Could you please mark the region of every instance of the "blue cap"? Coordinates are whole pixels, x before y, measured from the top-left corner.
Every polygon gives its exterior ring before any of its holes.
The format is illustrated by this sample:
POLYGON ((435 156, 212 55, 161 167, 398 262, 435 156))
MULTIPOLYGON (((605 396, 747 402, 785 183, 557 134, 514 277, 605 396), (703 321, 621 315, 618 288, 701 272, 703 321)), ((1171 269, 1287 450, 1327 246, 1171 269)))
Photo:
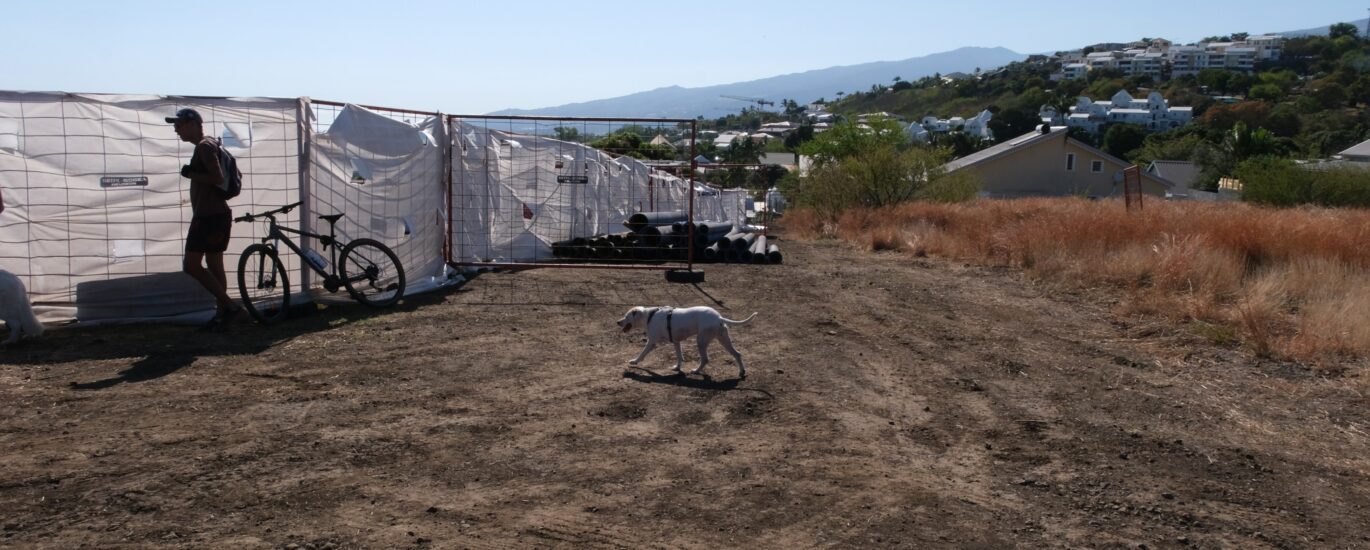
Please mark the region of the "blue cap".
POLYGON ((177 111, 175 117, 166 117, 165 120, 168 123, 175 123, 185 121, 193 121, 201 124, 203 120, 199 112, 191 108, 184 108, 177 111))

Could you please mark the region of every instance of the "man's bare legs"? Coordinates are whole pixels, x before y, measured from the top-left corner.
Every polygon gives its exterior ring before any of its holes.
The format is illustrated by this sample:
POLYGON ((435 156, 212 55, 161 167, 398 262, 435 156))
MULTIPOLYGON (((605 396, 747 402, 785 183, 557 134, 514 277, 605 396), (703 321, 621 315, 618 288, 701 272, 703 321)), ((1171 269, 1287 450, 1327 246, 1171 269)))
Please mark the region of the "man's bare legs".
POLYGON ((204 253, 200 252, 186 251, 183 263, 183 271, 193 277, 207 290, 214 295, 219 312, 234 312, 238 307, 227 294, 227 282, 225 269, 223 263, 223 253, 219 252, 204 253), (202 264, 202 260, 207 261, 209 265, 209 270, 202 264))

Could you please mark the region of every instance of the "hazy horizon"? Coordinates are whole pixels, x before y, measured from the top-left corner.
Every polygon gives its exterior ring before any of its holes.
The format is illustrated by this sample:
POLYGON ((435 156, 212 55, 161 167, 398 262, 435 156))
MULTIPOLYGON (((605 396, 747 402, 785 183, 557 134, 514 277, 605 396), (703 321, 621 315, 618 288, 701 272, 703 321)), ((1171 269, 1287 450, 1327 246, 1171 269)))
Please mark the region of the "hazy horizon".
POLYGON ((163 94, 168 95, 297 96, 456 113, 482 113, 508 108, 536 108, 620 96, 670 86, 696 88, 847 65, 906 59, 966 47, 1002 47, 1026 54, 1065 50, 1100 42, 1124 42, 1151 35, 1188 43, 1213 34, 1283 32, 1366 18, 1366 7, 1346 0, 1332 0, 1290 9, 1284 1, 1250 0, 1234 13, 1225 6, 1161 0, 1133 13, 1084 9, 1069 1, 1037 2, 1030 6, 975 0, 949 5, 887 5, 869 0, 832 4, 766 1, 743 4, 707 1, 688 6, 665 6, 615 1, 585 7, 534 0, 511 10, 497 4, 454 5, 427 0, 380 8, 360 2, 286 4, 250 0, 231 5, 146 2, 128 5, 84 1, 10 5, 0 27, 18 53, 0 58, 1 88, 16 90, 163 94))

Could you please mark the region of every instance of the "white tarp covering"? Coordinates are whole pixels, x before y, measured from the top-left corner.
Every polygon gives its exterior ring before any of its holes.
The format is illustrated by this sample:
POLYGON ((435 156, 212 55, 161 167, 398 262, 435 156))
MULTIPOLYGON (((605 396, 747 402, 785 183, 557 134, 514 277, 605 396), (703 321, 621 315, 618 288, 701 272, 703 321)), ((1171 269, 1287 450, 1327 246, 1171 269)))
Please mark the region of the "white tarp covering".
MULTIPOLYGON (((180 167, 189 161, 193 146, 180 141, 164 118, 184 107, 194 107, 204 116, 206 135, 221 137, 244 174, 244 193, 230 202, 235 214, 287 204, 298 198, 301 102, 297 99, 234 98, 214 99, 153 96, 73 94, 55 92, 0 92, 0 197, 6 208, 0 215, 0 267, 21 277, 42 321, 122 319, 206 315, 213 310, 213 299, 181 270, 184 238, 191 216, 187 180, 179 176, 180 167)), ((231 291, 236 288, 236 255, 265 229, 236 223, 226 259, 231 291)), ((287 265, 299 266, 293 257, 287 265)))
MULTIPOLYGON (((626 156, 616 158, 580 143, 492 130, 455 119, 449 127, 439 114, 413 125, 354 105, 344 106, 321 134, 306 133, 314 121, 308 99, 200 98, 0 91, 0 250, 0 268, 20 276, 44 322, 206 318, 213 310, 213 298, 181 270, 184 239, 191 217, 187 181, 178 175, 194 147, 179 140, 165 118, 184 106, 198 109, 205 119, 206 134, 221 138, 244 174, 243 194, 229 202, 236 215, 267 210, 304 199, 305 207, 279 219, 283 225, 327 234, 328 226, 317 215, 344 213, 336 229, 342 243, 362 236, 378 240, 397 251, 408 277, 407 294, 432 289, 449 282, 443 249, 450 244, 456 261, 548 261, 553 241, 625 231, 621 222, 637 211, 687 211, 693 190, 696 220, 744 223, 746 192, 695 185, 626 156)), ((235 224, 225 261, 231 295, 237 296, 237 253, 265 235, 265 223, 235 224)), ((282 253, 296 293, 302 281, 319 282, 294 253, 282 253)), ((319 250, 317 240, 300 243, 319 250)))
MULTIPOLYGON (((449 130, 454 138, 452 169, 452 260, 466 262, 528 262, 553 260, 552 242, 625 231, 621 223, 634 213, 646 211, 689 211, 690 182, 654 169, 627 155, 615 158, 606 153, 578 143, 502 131, 456 119, 449 130)), ((721 191, 697 184, 695 198, 695 219, 699 221, 730 221, 744 223, 743 191, 721 191)))
MULTIPOLYGON (((318 215, 340 213, 346 214, 336 225, 338 239, 344 243, 361 236, 378 240, 396 252, 406 272, 408 294, 430 290, 446 282, 443 253, 447 216, 445 174, 447 137, 440 116, 431 117, 417 125, 408 124, 358 106, 347 105, 336 116, 325 132, 315 134, 310 145, 309 189, 307 206, 311 216, 307 223, 315 233, 328 234, 328 223, 318 219, 318 215)), ((312 239, 311 247, 328 257, 312 239)))

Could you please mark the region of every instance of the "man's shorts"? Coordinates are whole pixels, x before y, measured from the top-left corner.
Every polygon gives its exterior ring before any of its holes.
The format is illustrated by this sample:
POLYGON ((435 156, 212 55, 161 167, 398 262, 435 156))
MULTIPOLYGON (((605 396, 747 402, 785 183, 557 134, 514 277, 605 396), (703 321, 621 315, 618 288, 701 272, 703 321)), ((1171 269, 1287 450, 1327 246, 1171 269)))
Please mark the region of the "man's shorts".
POLYGON ((232 224, 232 213, 228 213, 193 217, 187 234, 186 247, 186 252, 215 253, 221 253, 227 250, 232 224))

